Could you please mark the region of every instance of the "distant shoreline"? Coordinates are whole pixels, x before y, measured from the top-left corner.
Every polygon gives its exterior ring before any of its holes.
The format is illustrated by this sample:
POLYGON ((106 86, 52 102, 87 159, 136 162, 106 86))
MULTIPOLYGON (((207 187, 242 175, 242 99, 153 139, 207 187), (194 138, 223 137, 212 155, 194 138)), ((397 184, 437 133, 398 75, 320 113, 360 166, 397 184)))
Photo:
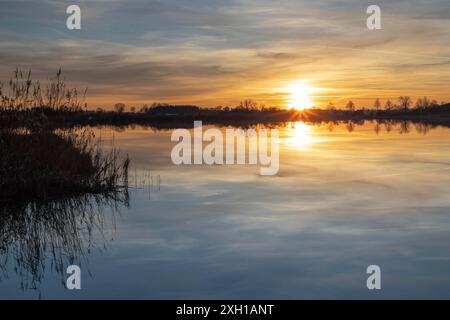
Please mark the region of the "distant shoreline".
POLYGON ((128 125, 148 125, 160 128, 191 127, 194 121, 202 121, 206 124, 215 125, 242 125, 271 124, 300 121, 309 122, 323 122, 352 121, 356 122, 368 120, 389 121, 405 121, 420 122, 435 125, 450 126, 450 104, 447 104, 424 110, 411 109, 407 110, 375 110, 367 109, 351 111, 347 110, 334 110, 310 109, 301 111, 280 109, 256 110, 223 110, 205 109, 185 110, 181 107, 173 107, 173 110, 142 112, 85 111, 68 112, 49 109, 37 109, 22 111, 0 111, 0 125, 7 127, 21 127, 34 115, 39 114, 43 116, 52 128, 61 128, 82 126, 113 125, 121 126, 128 125))

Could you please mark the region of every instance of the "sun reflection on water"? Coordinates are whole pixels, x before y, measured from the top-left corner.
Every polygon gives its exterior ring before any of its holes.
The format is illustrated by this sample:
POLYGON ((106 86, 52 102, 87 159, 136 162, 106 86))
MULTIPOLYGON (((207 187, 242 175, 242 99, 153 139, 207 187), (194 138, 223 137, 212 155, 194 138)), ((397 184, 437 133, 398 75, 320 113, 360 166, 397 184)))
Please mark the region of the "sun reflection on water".
POLYGON ((314 134, 312 126, 308 125, 303 122, 292 122, 288 124, 285 133, 285 137, 284 141, 288 147, 296 149, 309 149, 312 144, 316 143, 319 139, 314 134))

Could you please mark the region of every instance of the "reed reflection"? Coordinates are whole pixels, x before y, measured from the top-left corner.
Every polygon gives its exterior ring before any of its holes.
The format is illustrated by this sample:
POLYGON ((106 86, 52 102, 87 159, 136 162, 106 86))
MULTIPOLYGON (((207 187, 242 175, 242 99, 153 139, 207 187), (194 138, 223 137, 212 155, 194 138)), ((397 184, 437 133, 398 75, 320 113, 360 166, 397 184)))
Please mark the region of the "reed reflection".
POLYGON ((129 205, 128 189, 126 188, 118 192, 86 195, 53 201, 3 205, 0 209, 0 282, 14 273, 19 279, 21 290, 38 290, 46 272, 46 268, 50 267, 52 273, 56 273, 61 277, 61 281, 65 286, 65 269, 70 264, 80 264, 94 248, 106 247, 108 235, 104 233, 115 229, 115 216, 120 213, 120 209, 129 205), (104 242, 98 243, 99 239, 104 242))

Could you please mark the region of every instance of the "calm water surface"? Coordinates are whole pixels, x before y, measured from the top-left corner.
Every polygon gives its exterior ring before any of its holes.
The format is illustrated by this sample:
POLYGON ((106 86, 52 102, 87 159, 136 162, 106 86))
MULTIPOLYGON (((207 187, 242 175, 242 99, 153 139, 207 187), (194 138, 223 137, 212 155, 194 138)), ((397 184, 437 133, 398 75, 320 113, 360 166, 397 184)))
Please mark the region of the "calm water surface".
POLYGON ((439 127, 423 133, 423 128, 394 126, 387 129, 368 122, 356 126, 323 124, 319 126, 294 123, 280 129, 280 170, 277 176, 259 176, 259 166, 173 166, 169 154, 174 144, 170 140, 171 131, 159 131, 139 127, 116 130, 109 128, 95 128, 106 144, 114 137, 115 144, 132 158, 129 204, 96 203, 93 199, 40 210, 43 216, 59 209, 60 221, 51 223, 44 219, 38 224, 33 217, 24 217, 22 221, 3 221, 3 242, 0 253, 0 298, 135 298, 139 299, 196 298, 450 298, 450 129, 439 127), (73 262, 82 267, 82 291, 69 291, 64 288, 65 276, 60 272, 73 262), (366 289, 366 267, 373 263, 382 268, 382 290, 376 292, 366 289))

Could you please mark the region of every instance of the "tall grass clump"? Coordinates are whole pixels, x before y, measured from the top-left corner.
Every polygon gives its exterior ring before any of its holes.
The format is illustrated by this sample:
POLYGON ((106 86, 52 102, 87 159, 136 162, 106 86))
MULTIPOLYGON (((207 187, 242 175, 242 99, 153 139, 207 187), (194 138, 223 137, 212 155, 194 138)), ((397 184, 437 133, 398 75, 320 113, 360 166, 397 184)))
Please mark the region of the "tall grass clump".
POLYGON ((31 79, 31 70, 25 73, 17 67, 11 78, 6 82, 0 82, 0 111, 18 112, 36 109, 63 112, 80 112, 85 105, 85 97, 87 92, 87 88, 81 93, 75 88, 69 88, 62 77, 62 69, 58 70, 55 77, 43 84, 38 80, 31 79))
POLYGON ((113 148, 107 152, 101 149, 99 140, 88 130, 78 131, 67 131, 55 132, 49 131, 31 132, 26 129, 12 131, 0 132, 0 200, 5 201, 25 199, 43 199, 74 194, 111 192, 121 188, 126 188, 128 183, 128 169, 130 161, 128 156, 122 157, 117 149, 113 148))
POLYGON ((82 111, 86 90, 81 96, 75 88, 69 88, 61 77, 61 69, 56 73, 56 77, 50 80, 44 85, 31 79, 31 72, 24 73, 17 68, 8 83, 0 83, 0 201, 28 199, 43 199, 83 193, 100 193, 114 191, 127 185, 129 160, 127 156, 122 158, 114 147, 107 153, 100 148, 100 141, 95 138, 90 130, 52 130, 50 115, 82 111))
POLYGON ((30 132, 27 128, 13 131, 0 132, 0 201, 14 201, 24 199, 46 199, 55 197, 86 193, 99 193, 116 191, 121 188, 126 188, 128 183, 128 169, 130 161, 128 156, 122 157, 117 149, 113 148, 107 152, 101 149, 99 140, 95 138, 92 132, 88 130, 76 131, 62 131, 58 132, 48 131, 30 132))

